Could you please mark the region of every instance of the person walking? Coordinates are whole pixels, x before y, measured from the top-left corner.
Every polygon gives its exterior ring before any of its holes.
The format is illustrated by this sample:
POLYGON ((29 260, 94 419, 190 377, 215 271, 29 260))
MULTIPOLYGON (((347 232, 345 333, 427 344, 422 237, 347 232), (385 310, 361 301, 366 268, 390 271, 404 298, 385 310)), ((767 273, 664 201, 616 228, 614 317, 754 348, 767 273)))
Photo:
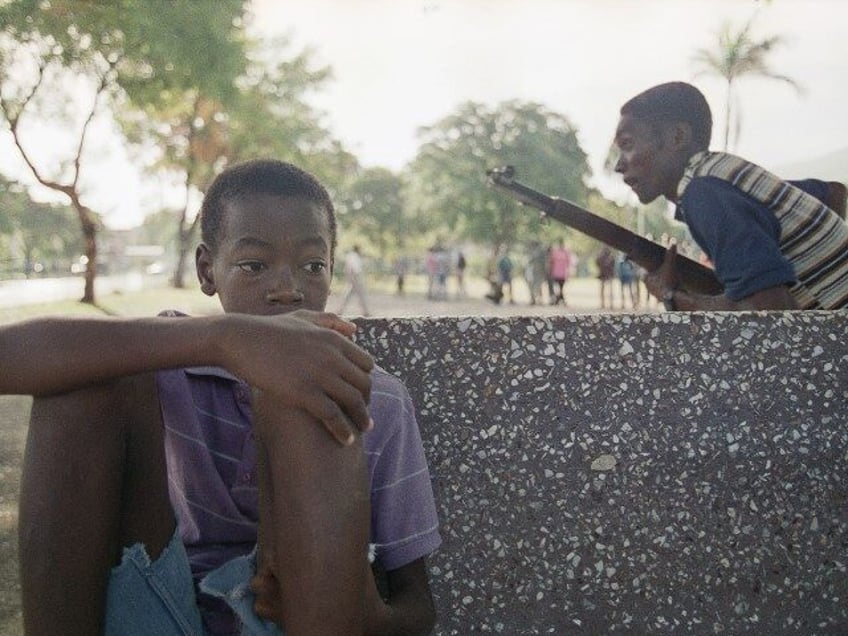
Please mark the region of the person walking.
POLYGON ((341 305, 338 310, 338 314, 343 314, 350 300, 356 296, 361 306, 363 316, 369 316, 368 302, 363 273, 363 264, 360 249, 358 245, 354 245, 352 249, 345 255, 344 268, 345 276, 348 282, 348 288, 341 305))

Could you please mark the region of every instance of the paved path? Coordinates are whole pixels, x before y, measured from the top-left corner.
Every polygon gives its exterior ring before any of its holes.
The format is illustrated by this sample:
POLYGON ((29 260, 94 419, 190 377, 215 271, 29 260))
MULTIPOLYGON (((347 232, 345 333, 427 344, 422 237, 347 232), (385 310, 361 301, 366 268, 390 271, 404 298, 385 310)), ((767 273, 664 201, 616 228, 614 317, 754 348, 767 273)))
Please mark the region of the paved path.
MULTIPOLYGON (((530 305, 526 287, 515 285, 516 304, 503 303, 497 305, 484 298, 489 286, 483 281, 471 282, 467 297, 457 299, 452 292, 447 300, 430 300, 422 293, 410 293, 405 296, 369 290, 369 314, 376 317, 445 316, 479 315, 494 316, 532 315, 551 316, 572 313, 600 313, 599 282, 595 279, 586 278, 571 280, 566 287, 567 306, 530 305)), ((331 311, 336 311, 345 290, 341 289, 331 296, 327 308, 331 311)), ((616 282, 613 312, 634 311, 628 303, 627 309, 622 311, 618 287, 616 282)), ((354 298, 347 306, 349 316, 361 315, 362 309, 354 298)), ((637 312, 658 312, 657 303, 653 300, 648 308, 640 307, 637 312)), ((643 304, 646 291, 642 287, 643 304)))

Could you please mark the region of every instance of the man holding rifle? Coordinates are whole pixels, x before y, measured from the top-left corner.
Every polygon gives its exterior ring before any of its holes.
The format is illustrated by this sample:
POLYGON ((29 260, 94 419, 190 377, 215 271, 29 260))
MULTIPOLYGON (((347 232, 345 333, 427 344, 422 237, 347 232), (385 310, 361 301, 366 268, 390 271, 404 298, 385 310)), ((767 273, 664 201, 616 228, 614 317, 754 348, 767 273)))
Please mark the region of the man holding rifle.
POLYGON ((828 185, 815 179, 792 184, 737 156, 708 150, 712 126, 711 112, 705 98, 695 87, 679 81, 654 86, 631 99, 621 108, 615 141, 621 153, 615 167, 643 204, 662 196, 676 204, 676 217, 687 224, 695 241, 712 261, 724 292, 716 296, 689 291, 682 286, 675 268, 676 248, 671 246, 661 266, 650 273, 645 280, 649 292, 663 301, 667 309, 690 310, 834 309, 848 308, 848 227, 838 214, 813 195, 828 185))

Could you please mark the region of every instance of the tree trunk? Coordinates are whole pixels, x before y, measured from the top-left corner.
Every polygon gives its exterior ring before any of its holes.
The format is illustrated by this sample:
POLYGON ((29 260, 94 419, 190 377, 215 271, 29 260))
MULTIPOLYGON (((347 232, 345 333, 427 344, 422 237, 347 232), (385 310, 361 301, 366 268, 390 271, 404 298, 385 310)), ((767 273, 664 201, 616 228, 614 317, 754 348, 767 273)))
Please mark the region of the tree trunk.
POLYGON ((97 225, 90 210, 84 206, 79 206, 75 204, 80 218, 85 244, 85 252, 87 259, 85 274, 85 283, 84 292, 81 302, 91 304, 96 304, 95 291, 95 281, 97 273, 97 260, 98 254, 96 237, 97 233, 97 225))
POLYGON ((181 221, 178 233, 178 250, 177 261, 174 272, 172 282, 172 286, 177 289, 183 289, 185 286, 185 277, 187 264, 192 246, 196 221, 186 226, 184 213, 181 221))
POLYGON ((732 107, 731 103, 732 97, 732 79, 728 79, 727 83, 726 92, 725 117, 724 144, 724 152, 729 152, 730 119, 732 114, 732 107))

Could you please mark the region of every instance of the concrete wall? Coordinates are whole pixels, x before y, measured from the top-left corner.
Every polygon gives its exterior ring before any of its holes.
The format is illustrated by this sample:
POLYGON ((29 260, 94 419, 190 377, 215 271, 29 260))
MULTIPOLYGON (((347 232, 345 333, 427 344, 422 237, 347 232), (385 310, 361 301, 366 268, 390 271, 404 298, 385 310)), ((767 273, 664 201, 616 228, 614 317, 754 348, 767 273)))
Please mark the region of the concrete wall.
POLYGON ((439 614, 438 634, 758 633, 847 634, 848 626, 848 311, 762 314, 703 314, 599 315, 509 319, 479 318, 361 320, 358 341, 372 352, 380 364, 406 381, 417 407, 441 517, 443 548, 429 561, 439 614))

